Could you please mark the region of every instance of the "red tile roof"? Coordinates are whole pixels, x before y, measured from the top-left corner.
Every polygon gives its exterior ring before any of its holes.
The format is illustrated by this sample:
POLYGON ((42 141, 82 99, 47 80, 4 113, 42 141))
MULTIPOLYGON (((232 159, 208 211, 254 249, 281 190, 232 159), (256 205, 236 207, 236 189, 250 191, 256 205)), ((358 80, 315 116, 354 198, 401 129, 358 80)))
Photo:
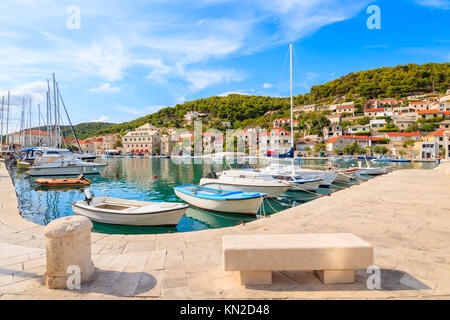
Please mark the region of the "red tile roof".
POLYGON ((274 131, 278 131, 278 133, 284 132, 286 135, 290 135, 290 131, 289 133, 287 130, 280 128, 275 128, 271 130, 271 132, 274 131))
POLYGON ((447 129, 440 129, 425 136, 425 138, 430 137, 439 136, 443 136, 443 134, 446 130, 447 132, 447 129))
POLYGON ((384 111, 384 108, 375 108, 371 109, 365 109, 364 112, 371 112, 384 111))
POLYGON ((340 136, 336 137, 333 137, 329 139, 326 143, 327 144, 328 144, 332 143, 336 141, 340 138, 342 137, 340 136))
POLYGON ((421 110, 417 111, 417 114, 421 115, 422 114, 428 114, 443 113, 439 110, 437 109, 432 109, 428 110, 421 110))
POLYGON ((376 100, 381 103, 386 102, 402 102, 402 100, 392 99, 383 99, 379 100, 376 100))
POLYGON ((339 136, 331 138, 325 143, 328 144, 332 143, 336 141, 340 138, 347 139, 353 139, 358 140, 356 139, 367 140, 379 140, 384 138, 374 137, 365 136, 349 135, 342 135, 344 136, 339 136))
POLYGON ((405 133, 399 132, 387 132, 389 133, 385 133, 390 137, 401 137, 399 136, 408 137, 420 137, 423 136, 419 133, 421 132, 403 132, 405 133))
POLYGON ((410 104, 427 104, 427 101, 412 101, 414 102, 410 102, 410 104))
POLYGON ((337 109, 342 109, 353 108, 354 106, 353 104, 350 104, 346 105, 340 105, 335 108, 337 109))

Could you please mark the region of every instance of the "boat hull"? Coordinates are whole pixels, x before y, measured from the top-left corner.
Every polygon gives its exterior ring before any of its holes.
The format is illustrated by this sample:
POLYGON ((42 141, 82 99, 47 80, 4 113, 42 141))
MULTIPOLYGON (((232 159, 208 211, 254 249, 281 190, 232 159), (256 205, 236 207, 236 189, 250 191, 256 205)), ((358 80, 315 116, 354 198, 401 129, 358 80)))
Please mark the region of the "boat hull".
POLYGON ((330 186, 335 180, 338 174, 334 172, 318 171, 296 171, 295 174, 296 177, 300 177, 303 179, 313 179, 317 177, 318 175, 322 177, 323 181, 320 186, 330 186))
POLYGON ((175 194, 181 199, 193 206, 201 209, 219 212, 252 215, 256 215, 260 207, 263 200, 263 197, 250 198, 246 199, 228 200, 219 200, 205 199, 186 194, 179 191, 175 189, 175 194))
POLYGON ((134 226, 153 226, 157 227, 162 226, 172 227, 177 225, 184 214, 188 207, 182 207, 174 210, 157 213, 128 214, 122 213, 109 213, 101 212, 97 210, 91 209, 89 207, 77 205, 77 203, 73 203, 72 207, 74 214, 85 216, 93 221, 108 224, 134 226))
POLYGON ((199 183, 200 186, 202 186, 215 189, 233 191, 238 191, 258 193, 266 193, 270 197, 275 197, 279 196, 284 193, 292 187, 289 185, 265 186, 255 185, 247 185, 234 183, 230 182, 220 181, 217 179, 202 178, 199 183))
POLYGON ((90 174, 100 174, 102 170, 107 164, 95 164, 97 165, 84 166, 80 166, 48 167, 41 167, 43 168, 35 167, 31 167, 30 174, 32 176, 52 176, 75 175, 79 175, 81 174, 85 175, 90 174))
POLYGON ((340 173, 339 172, 337 176, 334 181, 334 182, 339 183, 349 183, 351 178, 351 176, 346 174, 340 173))
POLYGON ((298 183, 293 181, 291 182, 291 186, 292 186, 290 190, 297 191, 311 191, 315 192, 320 186, 322 182, 323 181, 318 181, 302 183, 298 183))
POLYGON ((387 172, 386 168, 365 168, 360 170, 355 174, 362 175, 379 175, 386 174, 387 172))

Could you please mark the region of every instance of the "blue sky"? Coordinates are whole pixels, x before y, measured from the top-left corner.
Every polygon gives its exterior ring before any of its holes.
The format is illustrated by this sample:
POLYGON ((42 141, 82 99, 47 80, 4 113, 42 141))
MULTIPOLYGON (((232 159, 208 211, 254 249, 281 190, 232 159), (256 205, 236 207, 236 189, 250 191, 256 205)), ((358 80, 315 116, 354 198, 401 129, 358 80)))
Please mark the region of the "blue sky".
POLYGON ((289 71, 287 63, 288 44, 292 42, 295 49, 294 94, 305 93, 313 85, 320 84, 349 73, 379 67, 410 63, 445 62, 450 61, 450 0, 386 0, 382 1, 318 0, 200 0, 192 1, 170 0, 138 0, 133 2, 104 0, 93 1, 1 0, 2 20, 0 27, 0 95, 11 89, 13 105, 21 104, 22 97, 32 98, 33 105, 45 103, 46 80, 55 72, 73 123, 99 120, 113 122, 127 121, 185 101, 233 92, 258 95, 289 96, 289 71), (366 25, 368 5, 379 5, 381 12, 381 30, 369 30, 366 25), (72 15, 66 11, 71 4, 80 7, 80 29, 67 29, 67 19, 72 15))

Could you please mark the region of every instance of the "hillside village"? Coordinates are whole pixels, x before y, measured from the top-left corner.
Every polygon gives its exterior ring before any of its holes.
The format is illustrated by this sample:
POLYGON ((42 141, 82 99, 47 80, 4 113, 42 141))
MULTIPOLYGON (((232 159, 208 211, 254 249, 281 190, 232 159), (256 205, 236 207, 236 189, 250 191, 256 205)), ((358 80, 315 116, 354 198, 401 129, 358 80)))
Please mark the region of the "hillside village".
MULTIPOLYGON (((295 152, 300 155, 353 154, 404 156, 416 159, 434 159, 443 157, 445 150, 445 131, 450 130, 450 91, 442 95, 431 94, 406 97, 402 99, 371 99, 362 105, 354 100, 336 104, 316 104, 297 106, 293 109, 294 115, 294 124, 295 152), (301 124, 308 115, 324 119, 317 134, 309 134, 308 125, 301 124)), ((170 154, 175 145, 183 141, 191 142, 183 145, 190 148, 194 142, 193 121, 203 119, 203 148, 210 152, 226 151, 224 144, 225 130, 211 129, 204 119, 208 115, 195 111, 189 111, 183 117, 182 128, 168 127, 156 127, 149 123, 129 131, 122 135, 118 133, 92 137, 79 141, 83 151, 100 154, 113 150, 124 153, 170 154)), ((255 142, 267 147, 261 153, 276 147, 280 153, 286 152, 290 149, 292 138, 290 131, 290 118, 277 118, 284 111, 268 111, 264 116, 272 121, 267 129, 254 124, 233 132, 236 139, 243 139, 246 143, 246 151, 255 142)), ((230 121, 222 121, 221 126, 231 128, 230 121)), ((65 142, 77 146, 76 142, 71 140, 65 142)))
MULTIPOLYGON (((290 98, 234 94, 197 99, 168 107, 134 120, 121 123, 82 123, 73 127, 79 141, 76 141, 69 126, 62 127, 60 145, 76 150, 103 155, 108 152, 170 155, 175 146, 181 152, 191 153, 194 145, 202 144, 204 152, 246 152, 256 156, 269 151, 283 153, 289 152, 293 140, 297 156, 351 155, 358 154, 403 157, 420 160, 430 160, 442 158, 446 150, 445 132, 450 126, 450 63, 430 63, 422 65, 412 64, 378 68, 349 74, 323 84, 312 86, 310 92, 293 97, 294 104, 293 113, 294 129, 291 135, 290 98), (194 135, 195 124, 201 123, 201 142, 194 135), (260 150, 254 149, 257 144, 260 150)), ((26 132, 27 140, 36 145, 44 143, 50 133, 34 128, 26 132)), ((19 147, 23 132, 10 133, 10 141, 19 147)))

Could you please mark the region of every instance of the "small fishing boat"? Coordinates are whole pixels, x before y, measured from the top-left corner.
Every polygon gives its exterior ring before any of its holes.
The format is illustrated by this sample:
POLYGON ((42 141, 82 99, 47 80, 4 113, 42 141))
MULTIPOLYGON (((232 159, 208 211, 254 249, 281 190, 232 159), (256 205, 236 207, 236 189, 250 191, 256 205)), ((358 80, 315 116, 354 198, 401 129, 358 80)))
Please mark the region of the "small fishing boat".
POLYGON ((206 177, 201 179, 199 183, 202 186, 221 190, 251 192, 260 193, 264 192, 270 197, 277 197, 279 196, 291 188, 291 183, 274 179, 271 175, 254 170, 232 169, 233 170, 228 170, 217 173, 213 172, 209 173, 206 177))
POLYGON ((304 179, 296 177, 292 175, 276 175, 272 177, 277 180, 280 180, 288 182, 291 186, 291 187, 292 188, 288 190, 297 191, 311 191, 316 192, 320 186, 322 183, 323 185, 323 179, 320 177, 313 178, 309 179, 304 179))
POLYGON ((90 190, 85 190, 85 200, 76 201, 72 203, 72 208, 75 214, 81 215, 85 216, 94 221, 102 223, 118 225, 145 226, 176 226, 189 206, 183 203, 159 202, 148 202, 115 198, 105 196, 96 198, 90 190))
POLYGON ((395 162, 393 163, 397 162, 404 163, 408 163, 412 161, 409 159, 404 158, 400 158, 398 159, 393 159, 389 162, 395 162))
POLYGON ((264 168, 261 168, 260 171, 274 176, 283 175, 292 175, 296 177, 296 179, 307 179, 305 180, 321 178, 322 179, 321 186, 329 187, 333 183, 337 176, 337 173, 330 171, 324 171, 318 170, 308 169, 304 167, 295 165, 286 165, 272 164, 264 168))
POLYGON ((48 179, 40 178, 35 180, 35 183, 41 186, 52 187, 68 187, 68 186, 72 187, 87 186, 91 184, 91 180, 87 179, 82 175, 81 175, 77 177, 79 178, 69 179, 48 179))
POLYGON ((256 215, 266 194, 262 193, 235 191, 223 190, 194 185, 182 185, 174 187, 175 194, 181 199, 193 206, 201 209, 220 212, 252 215, 256 215))
POLYGON ((25 170, 27 170, 31 168, 32 164, 29 162, 22 160, 17 159, 17 163, 16 164, 18 169, 25 170))

